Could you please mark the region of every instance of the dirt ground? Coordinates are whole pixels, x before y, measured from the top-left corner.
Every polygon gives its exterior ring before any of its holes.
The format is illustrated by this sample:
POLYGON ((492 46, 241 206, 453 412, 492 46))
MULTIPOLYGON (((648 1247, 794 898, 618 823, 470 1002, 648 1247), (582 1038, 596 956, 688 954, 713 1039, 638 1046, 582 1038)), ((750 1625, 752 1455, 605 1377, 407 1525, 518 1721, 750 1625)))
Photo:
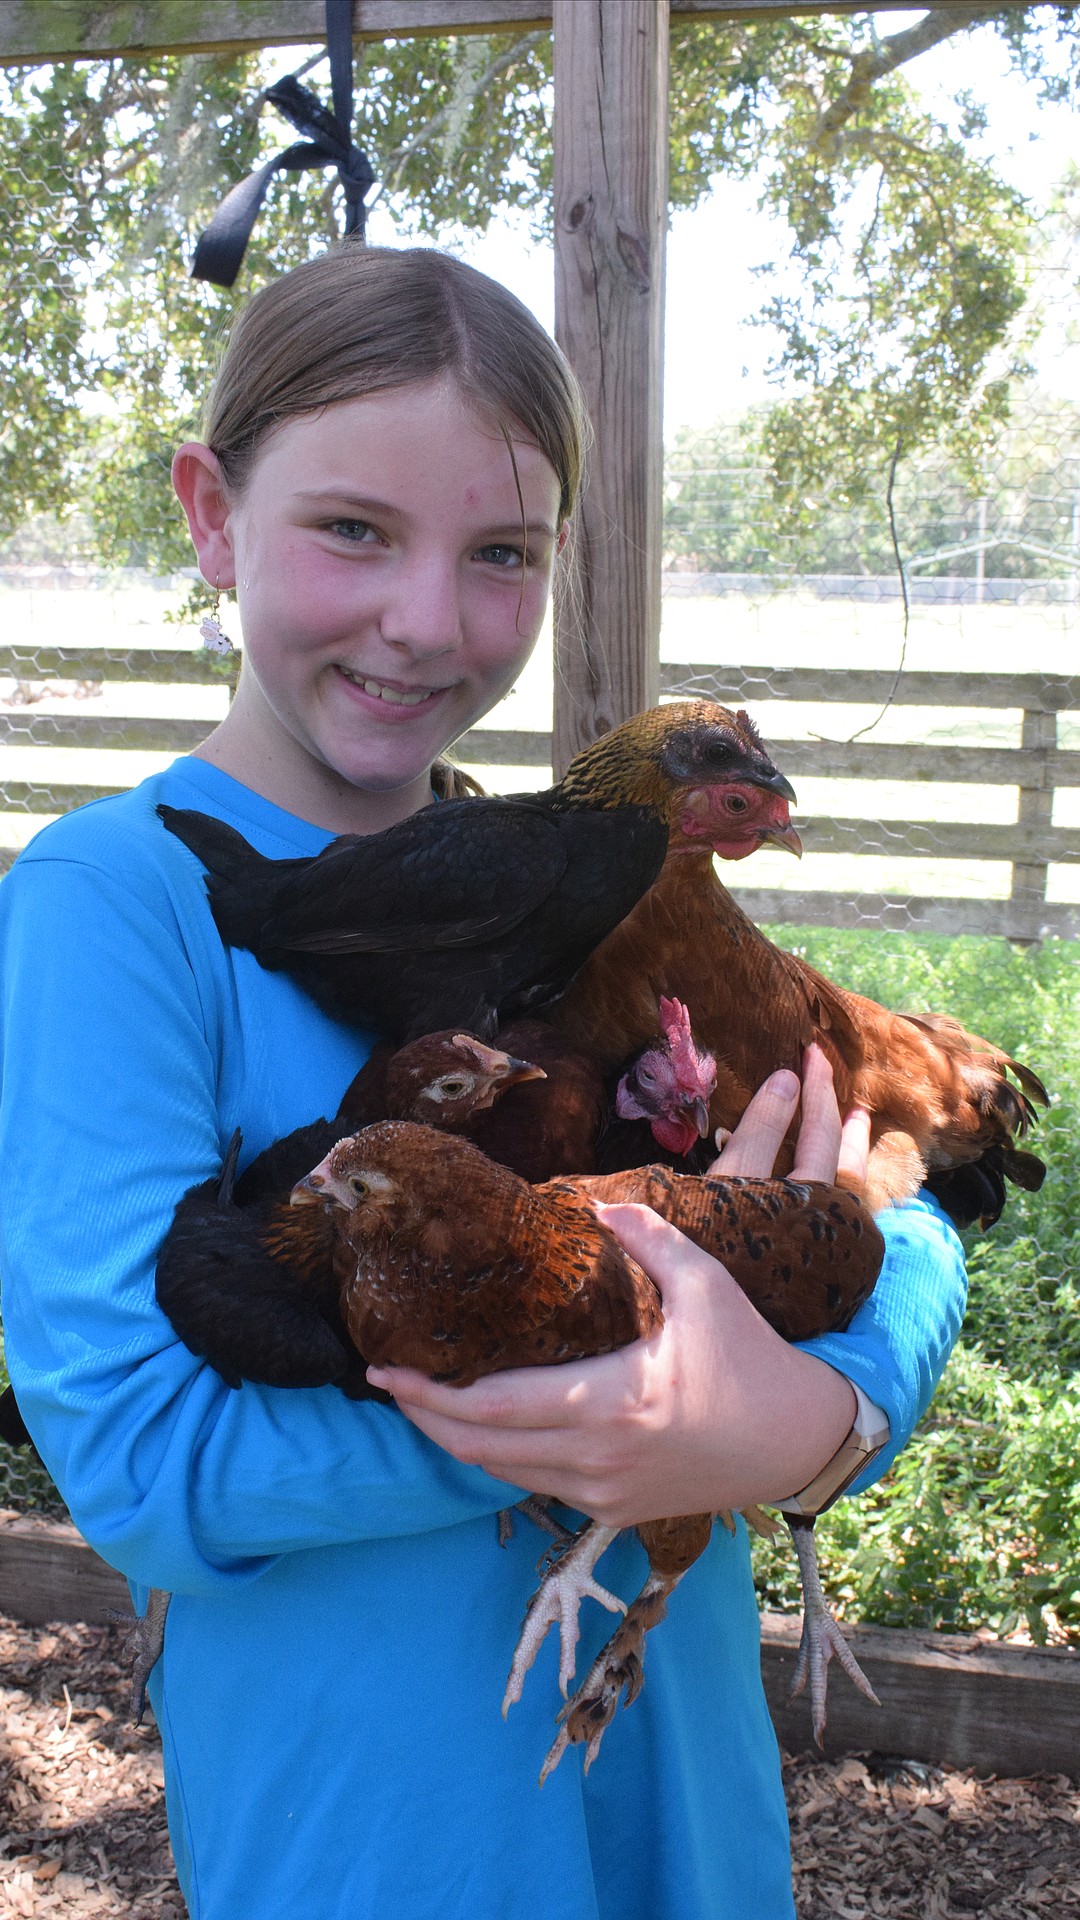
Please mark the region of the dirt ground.
MULTIPOLYGON (((184 1920, 166 1838, 159 1743, 152 1722, 137 1730, 129 1724, 124 1629, 65 1625, 33 1630, 0 1618, 0 1920, 9 1915, 184 1920)), ((877 1755, 826 1762, 802 1756, 786 1765, 793 1833, 798 1920, 969 1920, 972 1914, 1014 1920, 1080 1920, 1080 1787, 1061 1776, 997 1782, 877 1755)))

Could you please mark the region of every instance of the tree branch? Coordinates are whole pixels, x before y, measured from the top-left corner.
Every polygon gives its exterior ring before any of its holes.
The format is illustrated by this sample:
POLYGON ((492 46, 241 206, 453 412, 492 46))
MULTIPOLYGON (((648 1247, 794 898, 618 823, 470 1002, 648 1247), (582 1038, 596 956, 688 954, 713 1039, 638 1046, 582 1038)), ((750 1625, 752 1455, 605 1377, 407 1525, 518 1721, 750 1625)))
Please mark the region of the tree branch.
MULTIPOLYGON (((379 200, 394 190, 405 161, 416 151, 426 145, 449 124, 452 114, 460 111, 460 101, 452 100, 434 113, 418 132, 381 160, 382 180, 368 199, 367 208, 369 213, 379 200)), ((484 71, 478 75, 470 91, 471 101, 486 92, 494 80, 532 47, 548 37, 538 32, 532 32, 519 37, 493 59, 484 71)))
POLYGON ((837 150, 839 132, 847 121, 867 104, 875 82, 913 58, 959 32, 965 31, 985 21, 989 11, 984 7, 959 6, 955 7, 936 7, 913 25, 852 56, 850 77, 842 90, 822 113, 809 143, 824 155, 833 155, 837 150))

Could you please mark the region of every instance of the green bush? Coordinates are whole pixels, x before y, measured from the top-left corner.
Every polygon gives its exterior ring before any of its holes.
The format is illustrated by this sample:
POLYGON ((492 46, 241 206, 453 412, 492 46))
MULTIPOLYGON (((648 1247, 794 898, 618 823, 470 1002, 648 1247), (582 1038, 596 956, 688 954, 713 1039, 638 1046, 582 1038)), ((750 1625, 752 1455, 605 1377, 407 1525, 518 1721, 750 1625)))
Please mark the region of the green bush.
MULTIPOLYGON (((898 1010, 950 1012, 1041 1074, 1053 1102, 1030 1143, 1048 1165, 1044 1188, 1033 1196, 1011 1188, 1004 1218, 986 1235, 966 1234, 971 1292, 965 1329, 930 1411, 887 1477, 859 1498, 840 1502, 816 1528, 826 1589, 841 1614, 884 1625, 1008 1634, 1022 1626, 1040 1643, 1050 1637, 1080 1643, 1080 1209, 1077 1205, 1077 1121, 1080 1116, 1080 943, 1053 942, 1023 950, 996 940, 778 928, 772 936, 839 982, 898 1010)), ((792 1609, 800 1604, 794 1559, 761 1542, 755 1546, 756 1577, 765 1604, 792 1609)))

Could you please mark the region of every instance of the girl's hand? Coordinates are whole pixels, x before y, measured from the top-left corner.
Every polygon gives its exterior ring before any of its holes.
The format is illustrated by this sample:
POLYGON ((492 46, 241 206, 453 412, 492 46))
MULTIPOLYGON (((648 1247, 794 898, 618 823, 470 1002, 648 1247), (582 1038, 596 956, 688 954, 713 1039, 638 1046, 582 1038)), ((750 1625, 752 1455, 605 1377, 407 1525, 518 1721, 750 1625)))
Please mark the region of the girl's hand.
MULTIPOLYGON (((462 1461, 618 1526, 675 1514, 733 1509, 785 1496, 808 1482, 841 1443, 855 1413, 855 1394, 841 1374, 781 1340, 747 1300, 723 1267, 644 1206, 600 1208, 604 1220, 660 1287, 666 1321, 659 1333, 610 1355, 555 1367, 507 1371, 463 1389, 441 1386, 410 1370, 388 1369, 368 1373, 428 1436, 462 1461)), ((805 1060, 795 1177, 832 1180, 839 1166, 856 1181, 864 1171, 870 1122, 856 1113, 841 1127, 828 1060, 812 1047, 805 1060)), ((794 1116, 800 1092, 797 1076, 781 1071, 758 1092, 714 1166, 718 1172, 767 1175, 794 1116)))

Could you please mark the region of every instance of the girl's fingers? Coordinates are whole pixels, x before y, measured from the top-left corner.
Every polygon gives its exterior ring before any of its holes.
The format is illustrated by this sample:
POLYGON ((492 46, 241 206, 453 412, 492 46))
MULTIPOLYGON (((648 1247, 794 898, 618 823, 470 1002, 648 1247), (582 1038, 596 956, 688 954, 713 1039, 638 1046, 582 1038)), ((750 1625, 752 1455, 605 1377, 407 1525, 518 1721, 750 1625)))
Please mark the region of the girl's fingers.
POLYGON ((871 1115, 865 1108, 856 1108, 846 1117, 843 1127, 836 1179, 852 1190, 861 1193, 866 1183, 871 1127, 871 1115))
POLYGON ((570 1425, 580 1420, 585 1397, 598 1383, 582 1381, 580 1370, 572 1363, 564 1366, 511 1370, 487 1376, 464 1388, 438 1383, 409 1368, 368 1368, 368 1382, 389 1392, 410 1416, 420 1413, 465 1424, 501 1429, 515 1428, 532 1430, 570 1425))
POLYGON ((842 1124, 835 1094, 831 1062, 820 1047, 812 1043, 804 1054, 801 1088, 797 1075, 784 1069, 773 1074, 756 1093, 709 1171, 727 1176, 769 1177, 801 1098, 801 1112, 792 1178, 833 1183, 842 1171, 847 1185, 859 1186, 865 1179, 870 1117, 858 1109, 842 1124))
POLYGON ((774 1073, 753 1096, 736 1127, 708 1171, 728 1177, 734 1175, 764 1177, 771 1176, 776 1155, 788 1131, 799 1101, 800 1087, 798 1076, 785 1068, 774 1073))
POLYGON ((842 1145, 842 1122, 834 1090, 832 1066, 827 1057, 816 1044, 806 1048, 803 1065, 802 1109, 792 1177, 796 1179, 830 1182, 835 1180, 842 1145))

